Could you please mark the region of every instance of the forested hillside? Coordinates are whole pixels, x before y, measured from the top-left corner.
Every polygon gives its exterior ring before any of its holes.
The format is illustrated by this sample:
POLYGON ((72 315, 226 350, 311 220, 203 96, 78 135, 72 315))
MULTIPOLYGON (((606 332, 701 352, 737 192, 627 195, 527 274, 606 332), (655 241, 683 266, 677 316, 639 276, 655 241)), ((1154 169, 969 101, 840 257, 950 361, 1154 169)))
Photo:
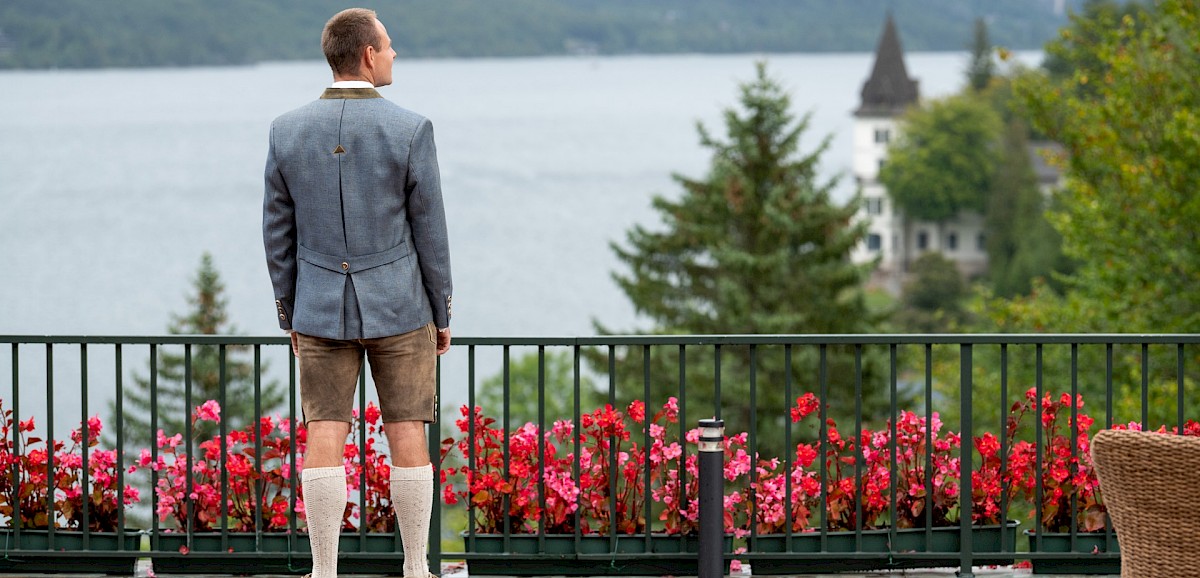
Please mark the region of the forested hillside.
MULTIPOLYGON (((383 1, 363 0, 356 4, 377 9, 402 57, 493 57, 571 54, 872 51, 887 9, 893 10, 907 50, 964 50, 976 18, 986 18, 993 41, 1013 49, 1040 48, 1066 20, 1063 8, 1077 7, 1082 0, 827 0, 433 0, 383 1)), ((0 68, 67 68, 249 64, 269 60, 320 59, 319 32, 328 17, 348 4, 321 0, 128 0, 120 2, 11 0, 0 4, 0 68)))

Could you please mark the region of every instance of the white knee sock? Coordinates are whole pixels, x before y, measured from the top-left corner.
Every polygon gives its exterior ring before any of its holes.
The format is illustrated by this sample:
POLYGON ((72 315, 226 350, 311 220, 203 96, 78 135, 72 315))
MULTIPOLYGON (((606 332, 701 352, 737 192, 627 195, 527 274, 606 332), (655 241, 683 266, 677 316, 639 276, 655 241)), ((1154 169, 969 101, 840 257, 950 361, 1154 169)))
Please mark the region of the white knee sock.
POLYGON ((396 514, 404 549, 404 576, 410 578, 425 578, 430 574, 426 553, 433 495, 433 471, 431 465, 406 468, 392 467, 390 478, 391 501, 396 514))
POLYGON ((312 578, 337 578, 337 561, 340 530, 347 501, 346 492, 346 474, 343 466, 317 468, 305 468, 302 473, 302 481, 307 522, 313 559, 312 578))

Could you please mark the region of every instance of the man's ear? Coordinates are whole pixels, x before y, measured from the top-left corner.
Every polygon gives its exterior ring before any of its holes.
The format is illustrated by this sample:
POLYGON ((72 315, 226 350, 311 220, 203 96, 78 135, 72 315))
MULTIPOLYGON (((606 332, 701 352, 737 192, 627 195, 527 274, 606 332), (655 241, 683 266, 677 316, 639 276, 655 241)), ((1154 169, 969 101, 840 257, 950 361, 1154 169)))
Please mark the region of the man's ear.
POLYGON ((368 44, 364 49, 361 57, 360 66, 363 71, 370 70, 373 72, 374 64, 374 55, 376 50, 372 45, 368 44))

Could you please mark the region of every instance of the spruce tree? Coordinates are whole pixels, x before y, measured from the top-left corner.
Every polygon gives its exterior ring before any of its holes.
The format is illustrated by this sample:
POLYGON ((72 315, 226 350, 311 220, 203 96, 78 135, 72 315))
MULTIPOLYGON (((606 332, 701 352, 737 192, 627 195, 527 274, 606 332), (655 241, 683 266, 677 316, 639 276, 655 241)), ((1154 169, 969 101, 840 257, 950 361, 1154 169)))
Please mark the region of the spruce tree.
MULTIPOLYGON (((841 206, 830 199, 837 180, 819 181, 817 163, 829 146, 828 136, 810 153, 801 152, 801 139, 809 124, 809 114, 797 120, 790 110, 790 97, 759 62, 756 79, 740 86, 740 108, 724 110, 726 138, 716 138, 704 125, 697 125, 701 144, 713 153, 708 174, 702 179, 673 175, 684 191, 677 200, 656 195, 652 204, 663 220, 663 227, 634 226, 627 234, 625 245, 612 244, 612 249, 628 270, 613 277, 641 315, 654 322, 654 331, 663 334, 815 334, 871 332, 877 322, 866 308, 862 286, 871 266, 851 263, 849 252, 865 235, 865 224, 853 221, 859 198, 841 206)), ((678 387, 678 352, 672 348, 656 348, 648 362, 640 348, 616 349, 616 382, 624 400, 643 397, 645 368, 650 367, 653 404, 659 404, 678 387)), ((760 435, 779 437, 784 409, 795 400, 783 400, 786 366, 781 348, 762 347, 755 351, 760 435)), ((748 430, 750 348, 729 346, 722 349, 722 402, 730 432, 748 430)), ((687 351, 688 406, 699 416, 713 415, 713 349, 696 347, 687 351)), ((853 417, 854 353, 830 351, 829 401, 853 417)), ((817 391, 816 350, 796 347, 793 358, 794 399, 802 391, 817 391)), ((589 358, 597 368, 608 368, 607 352, 597 350, 589 358)), ((864 363, 868 382, 878 373, 876 364, 864 363)), ((881 407, 868 403, 867 412, 881 407)), ((611 332, 598 323, 600 333, 611 332)))
MULTIPOLYGON (((167 436, 186 432, 185 427, 196 407, 208 400, 220 400, 220 351, 217 345, 192 345, 191 350, 191 408, 185 406, 187 376, 184 347, 159 346, 157 354, 157 381, 156 385, 157 425, 167 436)), ((229 323, 224 294, 224 285, 209 253, 204 252, 193 283, 193 293, 186 298, 191 308, 185 315, 172 314, 167 333, 174 335, 237 335, 236 327, 229 323)), ((255 372, 253 361, 245 359, 249 353, 247 346, 226 346, 225 375, 225 402, 220 415, 225 423, 227 432, 247 425, 254 418, 255 396, 254 388, 255 372)), ((149 375, 135 375, 132 386, 124 390, 124 436, 127 447, 144 448, 155 442, 157 432, 150 429, 151 379, 149 375)), ((262 412, 267 415, 282 405, 286 393, 276 381, 262 382, 260 391, 262 412)), ((195 423, 192 441, 197 443, 218 434, 218 425, 208 421, 195 423)), ((109 402, 110 415, 115 416, 115 402, 109 402)), ((263 362, 260 369, 264 374, 268 366, 263 362)))
POLYGON ((969 47, 971 51, 971 58, 967 72, 967 77, 970 88, 978 93, 988 88, 995 73, 995 62, 993 58, 993 47, 990 42, 986 23, 984 18, 976 18, 974 25, 974 31, 972 43, 969 47))

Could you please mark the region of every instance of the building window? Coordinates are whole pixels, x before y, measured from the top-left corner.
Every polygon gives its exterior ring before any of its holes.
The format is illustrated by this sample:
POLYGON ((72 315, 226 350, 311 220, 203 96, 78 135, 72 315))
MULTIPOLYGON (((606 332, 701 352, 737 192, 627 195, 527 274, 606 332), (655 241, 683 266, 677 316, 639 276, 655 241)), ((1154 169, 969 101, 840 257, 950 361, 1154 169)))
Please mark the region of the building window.
POLYGON ((980 234, 977 238, 977 249, 980 251, 986 251, 986 238, 984 234, 980 234))
POLYGON ((878 162, 878 169, 881 173, 883 169, 886 161, 886 159, 880 159, 878 162))
POLYGON ((866 198, 866 209, 868 215, 881 215, 883 211, 882 198, 866 198))
POLYGON ((957 234, 952 232, 948 234, 946 243, 949 251, 956 251, 958 247, 958 241, 957 234))
POLYGON ((926 250, 928 247, 928 234, 924 231, 920 231, 917 236, 917 250, 926 250))
POLYGON ((882 239, 880 235, 872 233, 868 235, 867 243, 867 247, 869 251, 874 252, 879 252, 882 248, 882 239))
POLYGON ((874 139, 876 143, 885 144, 890 141, 890 130, 886 129, 876 129, 874 135, 874 139))

